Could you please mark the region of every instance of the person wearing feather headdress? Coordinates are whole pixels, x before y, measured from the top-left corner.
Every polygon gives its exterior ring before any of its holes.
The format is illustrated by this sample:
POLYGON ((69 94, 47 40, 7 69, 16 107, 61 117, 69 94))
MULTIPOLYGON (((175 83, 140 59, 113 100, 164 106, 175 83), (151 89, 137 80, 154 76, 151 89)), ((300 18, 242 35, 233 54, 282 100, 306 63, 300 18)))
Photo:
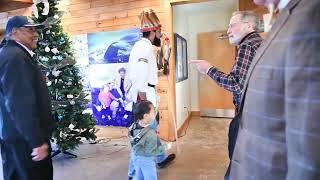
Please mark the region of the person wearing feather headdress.
MULTIPOLYGON (((159 20, 156 14, 153 10, 149 9, 142 12, 139 17, 141 24, 142 39, 135 43, 130 54, 129 63, 129 75, 132 85, 130 90, 133 98, 133 102, 136 103, 143 100, 147 100, 151 102, 155 107, 155 111, 157 115, 158 104, 158 97, 156 93, 156 88, 155 88, 158 83, 158 75, 157 62, 153 46, 161 47, 161 25, 159 20)), ((155 160, 159 168, 165 167, 171 162, 175 159, 175 154, 168 155, 164 152, 161 154, 156 156, 155 160)), ((130 180, 135 174, 134 163, 132 157, 135 153, 133 149, 131 155, 129 166, 129 170, 128 175, 130 180)), ((152 130, 156 132, 159 122, 159 116, 158 114, 152 122, 150 126, 152 130)), ((134 125, 137 122, 133 122, 131 128, 130 126, 129 131, 133 131, 134 125)), ((161 144, 160 140, 158 143, 161 144)))

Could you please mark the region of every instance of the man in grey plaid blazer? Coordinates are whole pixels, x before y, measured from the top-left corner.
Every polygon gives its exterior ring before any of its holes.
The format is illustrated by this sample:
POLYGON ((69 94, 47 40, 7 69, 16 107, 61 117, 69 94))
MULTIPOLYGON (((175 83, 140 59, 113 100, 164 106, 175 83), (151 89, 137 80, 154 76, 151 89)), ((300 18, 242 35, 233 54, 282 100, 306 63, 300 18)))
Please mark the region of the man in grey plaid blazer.
POLYGON ((254 58, 248 74, 238 116, 241 117, 238 137, 232 161, 231 174, 231 180, 320 180, 320 0, 255 0, 256 3, 274 2, 278 5, 284 5, 265 42, 261 45, 254 58))

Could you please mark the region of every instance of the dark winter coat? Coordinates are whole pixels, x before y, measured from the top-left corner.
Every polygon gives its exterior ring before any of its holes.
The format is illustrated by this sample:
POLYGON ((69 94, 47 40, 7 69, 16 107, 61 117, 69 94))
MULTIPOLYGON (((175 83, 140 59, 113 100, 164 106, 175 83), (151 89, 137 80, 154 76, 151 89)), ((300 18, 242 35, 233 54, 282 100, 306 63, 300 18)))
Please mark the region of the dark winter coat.
POLYGON ((32 63, 32 57, 24 48, 14 41, 9 41, 2 49, 0 53, 0 140, 5 143, 12 144, 23 142, 27 142, 30 148, 35 148, 49 141, 51 137, 54 125, 51 110, 51 104, 47 86, 46 87, 45 77, 37 66, 32 63))

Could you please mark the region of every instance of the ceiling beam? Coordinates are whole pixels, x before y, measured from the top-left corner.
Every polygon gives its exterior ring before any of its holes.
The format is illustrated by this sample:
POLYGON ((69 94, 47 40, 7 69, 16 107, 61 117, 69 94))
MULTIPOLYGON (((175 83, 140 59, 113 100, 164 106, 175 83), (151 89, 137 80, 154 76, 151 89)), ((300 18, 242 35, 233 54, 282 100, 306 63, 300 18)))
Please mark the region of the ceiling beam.
POLYGON ((196 3, 209 2, 209 0, 172 0, 170 1, 171 5, 178 5, 189 4, 196 3))
POLYGON ((0 2, 0 13, 3 12, 11 11, 14 10, 28 7, 32 5, 33 4, 32 0, 0 0, 1 4, 0 2))

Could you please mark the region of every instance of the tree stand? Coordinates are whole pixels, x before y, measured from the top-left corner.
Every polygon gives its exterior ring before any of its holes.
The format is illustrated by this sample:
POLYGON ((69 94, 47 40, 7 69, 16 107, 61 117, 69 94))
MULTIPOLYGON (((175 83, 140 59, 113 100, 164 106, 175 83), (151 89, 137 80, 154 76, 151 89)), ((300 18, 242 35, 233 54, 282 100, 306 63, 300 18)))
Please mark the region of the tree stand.
POLYGON ((74 158, 77 158, 77 155, 74 154, 67 151, 56 150, 58 151, 53 151, 52 155, 51 153, 51 158, 55 157, 56 156, 61 153, 71 156, 74 158))

